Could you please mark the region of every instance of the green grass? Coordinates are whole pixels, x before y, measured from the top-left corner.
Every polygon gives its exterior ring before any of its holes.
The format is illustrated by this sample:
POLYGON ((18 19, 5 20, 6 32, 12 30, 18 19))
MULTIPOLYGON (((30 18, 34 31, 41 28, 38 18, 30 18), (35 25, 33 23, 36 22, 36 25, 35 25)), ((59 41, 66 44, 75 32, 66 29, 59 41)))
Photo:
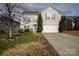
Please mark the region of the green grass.
POLYGON ((0 34, 0 39, 5 38, 9 37, 8 36, 8 34, 6 33, 4 34, 0 34))
MULTIPOLYGON (((9 38, 9 33, 5 33, 1 34, 0 32, 0 39, 4 39, 9 38)), ((13 32, 12 35, 14 36, 19 34, 20 33, 13 32)))
POLYGON ((0 53, 1 53, 5 50, 9 48, 15 47, 16 44, 27 43, 34 41, 38 41, 38 37, 34 35, 34 34, 30 32, 25 32, 27 33, 23 33, 22 36, 21 34, 17 40, 10 41, 6 43, 2 44, 0 44, 0 53))

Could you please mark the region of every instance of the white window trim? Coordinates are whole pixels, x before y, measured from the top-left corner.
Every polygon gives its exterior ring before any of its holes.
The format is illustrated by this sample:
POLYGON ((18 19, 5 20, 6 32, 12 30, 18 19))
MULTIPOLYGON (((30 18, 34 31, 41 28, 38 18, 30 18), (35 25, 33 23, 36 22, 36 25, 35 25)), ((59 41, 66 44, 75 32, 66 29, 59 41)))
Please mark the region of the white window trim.
POLYGON ((27 23, 29 23, 31 22, 31 20, 31 17, 28 17, 26 18, 27 23), (30 21, 30 22, 29 22, 28 22, 28 18, 30 19, 29 21, 30 21))
POLYGON ((45 17, 46 19, 46 20, 50 20, 55 19, 55 14, 47 13, 45 17), (49 16, 49 19, 48 18, 49 16), (53 17, 53 18, 52 19, 52 17, 53 17))

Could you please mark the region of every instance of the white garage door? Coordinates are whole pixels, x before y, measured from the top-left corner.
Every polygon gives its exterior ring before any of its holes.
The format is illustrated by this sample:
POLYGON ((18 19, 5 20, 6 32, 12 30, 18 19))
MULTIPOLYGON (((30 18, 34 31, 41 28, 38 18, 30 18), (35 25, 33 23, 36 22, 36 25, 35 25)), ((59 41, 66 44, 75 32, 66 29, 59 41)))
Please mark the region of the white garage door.
POLYGON ((43 32, 48 33, 58 32, 58 26, 49 26, 45 25, 47 26, 43 26, 43 32))

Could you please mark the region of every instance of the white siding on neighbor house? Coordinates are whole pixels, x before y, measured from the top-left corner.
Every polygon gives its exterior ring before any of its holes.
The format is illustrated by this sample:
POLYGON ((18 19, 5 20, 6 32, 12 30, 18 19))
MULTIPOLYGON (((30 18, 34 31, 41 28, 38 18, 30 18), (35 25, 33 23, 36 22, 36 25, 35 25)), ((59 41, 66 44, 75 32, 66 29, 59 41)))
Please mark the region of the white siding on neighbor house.
POLYGON ((27 14, 26 15, 23 15, 23 17, 24 19, 21 20, 21 25, 20 26, 21 29, 24 29, 24 26, 26 26, 27 29, 29 25, 29 29, 33 30, 34 31, 34 24, 37 24, 38 15, 33 15, 33 14, 32 15, 27 15, 27 14), (24 19, 26 19, 26 22, 23 22, 24 19), (28 18, 29 18, 29 19, 28 18), (30 21, 29 20, 30 20, 30 21), (29 22, 28 21, 29 21, 29 22))
POLYGON ((56 10, 51 7, 50 7, 46 9, 41 12, 42 17, 43 21, 43 32, 58 32, 59 21, 61 20, 61 14, 56 10), (46 18, 49 17, 49 19, 46 18), (46 17, 46 15, 47 15, 47 16, 46 17))

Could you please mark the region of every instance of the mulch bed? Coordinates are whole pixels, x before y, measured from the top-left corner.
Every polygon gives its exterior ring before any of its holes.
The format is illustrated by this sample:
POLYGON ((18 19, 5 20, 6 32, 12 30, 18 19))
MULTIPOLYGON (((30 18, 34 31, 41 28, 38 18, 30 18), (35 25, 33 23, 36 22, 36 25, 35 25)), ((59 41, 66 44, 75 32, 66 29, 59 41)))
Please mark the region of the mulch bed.
POLYGON ((59 54, 57 52, 47 40, 43 35, 42 33, 38 33, 36 34, 40 39, 44 39, 39 41, 41 42, 39 43, 43 43, 42 44, 47 46, 47 48, 45 49, 49 50, 50 54, 51 52, 51 56, 59 56, 59 54))
POLYGON ((78 36, 79 38, 79 31, 64 31, 63 33, 75 36, 78 36))
POLYGON ((51 54, 51 56, 59 56, 59 54, 57 52, 47 40, 45 40, 41 43, 47 46, 47 48, 45 49, 49 50, 49 51, 51 54))

